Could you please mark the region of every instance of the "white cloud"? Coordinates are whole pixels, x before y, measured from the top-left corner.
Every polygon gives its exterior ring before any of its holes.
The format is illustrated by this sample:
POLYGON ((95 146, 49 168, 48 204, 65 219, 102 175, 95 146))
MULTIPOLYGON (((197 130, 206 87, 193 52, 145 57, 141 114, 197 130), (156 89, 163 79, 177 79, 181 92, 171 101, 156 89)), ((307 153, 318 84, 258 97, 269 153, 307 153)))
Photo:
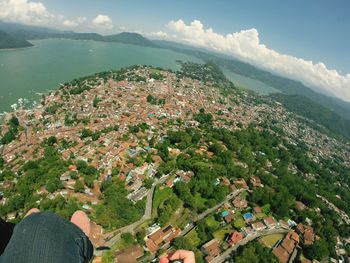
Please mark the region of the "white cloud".
POLYGON ((203 25, 200 21, 196 20, 187 25, 181 20, 176 21, 170 21, 167 26, 178 34, 178 39, 192 44, 211 49, 237 57, 252 64, 256 65, 288 77, 294 79, 302 81, 302 82, 319 90, 335 96, 346 101, 350 102, 350 74, 343 75, 335 70, 328 69, 324 63, 309 61, 299 58, 279 53, 269 48, 260 42, 258 31, 254 28, 225 35, 218 34, 211 28, 205 29, 203 25))
POLYGON ((167 33, 162 31, 157 31, 159 32, 154 32, 149 35, 151 36, 162 39, 169 39, 170 37, 167 33))
POLYGON ((92 23, 94 26, 103 28, 107 29, 111 29, 113 28, 113 24, 111 18, 108 16, 99 14, 97 17, 93 19, 92 23))
POLYGON ((58 19, 63 18, 50 13, 46 8, 43 3, 39 2, 35 2, 26 0, 0 0, 0 19, 14 22, 18 22, 34 24, 39 24, 50 21, 50 20, 55 18, 58 19))
POLYGON ((71 20, 67 20, 63 21, 63 25, 69 27, 76 27, 84 23, 85 21, 86 23, 87 18, 85 17, 78 17, 75 19, 71 20))

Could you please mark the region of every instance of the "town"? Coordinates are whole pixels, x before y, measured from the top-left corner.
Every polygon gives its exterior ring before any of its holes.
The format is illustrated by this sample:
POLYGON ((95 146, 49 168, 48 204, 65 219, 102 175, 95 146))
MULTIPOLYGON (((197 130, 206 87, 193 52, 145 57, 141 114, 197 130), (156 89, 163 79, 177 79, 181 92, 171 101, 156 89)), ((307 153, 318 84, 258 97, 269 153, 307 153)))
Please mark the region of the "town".
POLYGON ((20 109, 5 116, 1 130, 0 158, 0 215, 17 223, 28 209, 34 207, 54 211, 67 218, 78 208, 85 210, 93 222, 92 242, 95 246, 96 262, 149 262, 177 249, 188 249, 194 251, 197 262, 224 262, 235 259, 254 257, 259 262, 310 262, 327 258, 334 262, 347 259, 350 251, 349 211, 349 186, 350 146, 342 141, 313 129, 272 99, 239 89, 227 80, 215 64, 199 64, 179 62, 182 68, 177 72, 144 66, 136 66, 121 70, 104 72, 64 84, 57 90, 42 96, 41 106, 31 109, 20 109))

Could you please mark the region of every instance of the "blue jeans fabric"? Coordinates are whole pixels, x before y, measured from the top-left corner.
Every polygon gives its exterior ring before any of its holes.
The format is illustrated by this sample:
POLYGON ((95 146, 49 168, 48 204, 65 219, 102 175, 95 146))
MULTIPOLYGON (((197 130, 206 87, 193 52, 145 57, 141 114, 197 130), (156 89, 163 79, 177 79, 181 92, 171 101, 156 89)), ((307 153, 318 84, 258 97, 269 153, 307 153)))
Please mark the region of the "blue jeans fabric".
POLYGON ((82 230, 70 222, 55 214, 50 212, 43 212, 33 214, 23 219, 14 229, 13 234, 4 252, 0 258, 0 263, 64 263, 81 263, 89 262, 93 255, 93 247, 88 237, 84 234, 82 230))

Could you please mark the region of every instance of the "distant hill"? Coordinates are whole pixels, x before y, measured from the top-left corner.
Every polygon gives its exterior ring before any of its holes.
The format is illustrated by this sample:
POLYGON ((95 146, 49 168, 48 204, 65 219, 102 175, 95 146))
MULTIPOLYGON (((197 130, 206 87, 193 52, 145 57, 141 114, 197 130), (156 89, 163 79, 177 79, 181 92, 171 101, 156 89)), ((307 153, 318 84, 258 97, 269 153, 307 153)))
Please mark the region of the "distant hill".
POLYGON ((350 103, 341 100, 337 98, 328 96, 317 92, 298 81, 293 80, 280 76, 279 76, 258 68, 247 63, 219 54, 207 50, 170 41, 154 40, 153 42, 161 48, 170 49, 179 52, 194 56, 206 62, 212 61, 218 65, 240 75, 260 81, 271 87, 281 91, 283 93, 289 95, 301 95, 307 97, 313 102, 321 105, 338 114, 344 118, 350 119, 350 103))
POLYGON ((104 41, 111 42, 116 42, 120 43, 137 45, 149 47, 156 47, 156 44, 142 36, 142 35, 135 33, 124 32, 119 34, 113 35, 111 35, 103 37, 104 41))
POLYGON ((0 49, 5 49, 20 48, 29 47, 33 45, 29 42, 25 40, 14 37, 5 32, 1 31, 0 32, 0 49))
POLYGON ((121 33, 113 35, 103 36, 99 34, 95 33, 78 33, 71 31, 62 31, 40 27, 30 26, 12 23, 0 22, 0 29, 16 37, 28 40, 33 40, 53 38, 60 38, 78 40, 91 40, 96 41, 129 44, 150 47, 156 47, 156 44, 139 34, 126 32, 121 33))

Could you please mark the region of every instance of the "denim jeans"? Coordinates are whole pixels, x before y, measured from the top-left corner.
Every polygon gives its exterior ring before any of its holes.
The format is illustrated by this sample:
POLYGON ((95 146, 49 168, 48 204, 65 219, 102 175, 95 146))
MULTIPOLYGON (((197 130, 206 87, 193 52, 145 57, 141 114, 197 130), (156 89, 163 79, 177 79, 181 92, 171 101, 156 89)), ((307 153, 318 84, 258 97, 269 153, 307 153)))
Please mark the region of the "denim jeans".
POLYGON ((43 212, 33 214, 23 219, 14 229, 13 234, 4 252, 0 258, 0 263, 64 263, 72 263, 89 262, 93 255, 93 247, 88 237, 84 234, 82 230, 70 222, 55 214, 50 212, 43 212))

